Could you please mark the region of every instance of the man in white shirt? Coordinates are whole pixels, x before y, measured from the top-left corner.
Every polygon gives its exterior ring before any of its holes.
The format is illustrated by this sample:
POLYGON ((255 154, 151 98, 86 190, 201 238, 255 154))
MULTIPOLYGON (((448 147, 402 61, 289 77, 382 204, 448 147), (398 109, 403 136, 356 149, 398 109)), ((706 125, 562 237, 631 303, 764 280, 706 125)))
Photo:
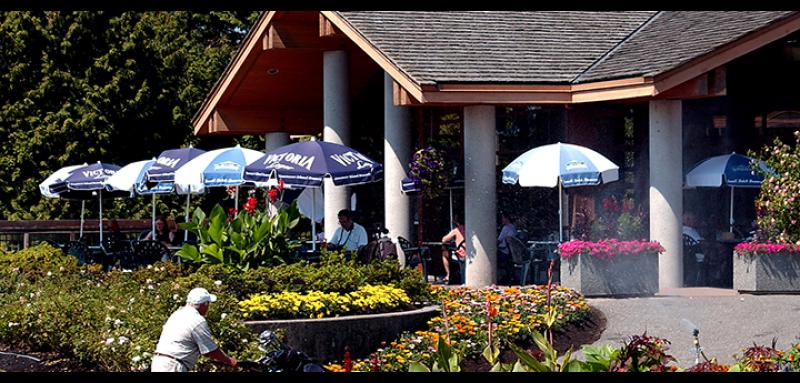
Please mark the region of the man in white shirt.
POLYGON ((238 364, 235 358, 230 357, 221 350, 212 339, 209 327, 204 317, 208 311, 209 303, 217 300, 216 295, 209 293, 205 288, 195 288, 188 293, 186 305, 175 311, 169 318, 164 326, 151 363, 151 372, 187 372, 194 368, 200 354, 220 362, 234 367, 238 364))
POLYGON ((354 212, 344 209, 338 212, 338 218, 340 225, 336 230, 333 236, 327 245, 327 248, 336 250, 343 249, 347 251, 357 251, 363 246, 367 245, 368 241, 368 236, 364 227, 358 224, 353 221, 354 212))
POLYGON ((683 234, 688 236, 694 240, 694 241, 699 242, 704 239, 695 228, 696 224, 694 215, 691 213, 685 213, 684 216, 683 234))

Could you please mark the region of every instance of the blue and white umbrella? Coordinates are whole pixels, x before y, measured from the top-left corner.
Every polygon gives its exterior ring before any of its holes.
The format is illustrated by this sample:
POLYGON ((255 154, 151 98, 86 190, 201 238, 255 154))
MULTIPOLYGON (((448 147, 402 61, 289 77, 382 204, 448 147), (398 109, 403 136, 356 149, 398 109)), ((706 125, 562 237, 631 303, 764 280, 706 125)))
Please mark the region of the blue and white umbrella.
POLYGON ((304 141, 280 147, 267 153, 245 169, 245 180, 260 185, 266 184, 274 170, 278 176, 287 186, 298 187, 321 187, 324 177, 330 177, 336 186, 353 185, 380 181, 382 177, 383 169, 382 165, 351 148, 339 144, 322 141, 304 141))
MULTIPOLYGON (((174 181, 176 191, 180 194, 199 194, 205 192, 206 187, 218 187, 239 186, 244 182, 243 175, 246 166, 259 159, 264 153, 259 151, 243 148, 237 146, 230 148, 226 148, 209 151, 197 156, 175 171, 174 181)), ((238 191, 235 200, 236 207, 238 208, 238 191)))
MULTIPOLYGON (((94 194, 98 195, 99 205, 99 220, 100 238, 101 244, 103 239, 102 206, 103 190, 105 190, 104 181, 118 171, 120 167, 113 164, 102 163, 98 161, 97 163, 75 167, 68 171, 69 174, 53 183, 48 186, 48 190, 50 194, 58 195, 59 198, 84 200, 94 198, 94 194)), ((107 193, 105 197, 110 197, 125 196, 125 191, 113 191, 107 193)), ((83 217, 84 204, 82 202, 81 223, 81 235, 82 237, 83 217)))
POLYGON ((602 155, 586 147, 559 142, 534 148, 524 153, 518 157, 502 170, 502 182, 508 184, 519 183, 520 186, 529 187, 559 187, 559 240, 563 242, 561 188, 595 185, 617 181, 619 177, 619 167, 602 155))
MULTIPOLYGON (((383 166, 352 148, 331 142, 313 140, 291 144, 272 150, 245 168, 244 179, 259 186, 265 186, 269 184, 270 179, 280 178, 287 187, 312 188, 312 200, 315 200, 316 188, 321 187, 325 177, 331 178, 334 185, 341 186, 374 182, 382 180, 383 166)), ((314 224, 316 217, 315 204, 312 204, 312 239, 316 237, 316 228, 314 224)), ((316 240, 312 241, 312 250, 316 249, 316 240)))
MULTIPOLYGON (((145 174, 145 186, 153 188, 155 193, 170 192, 174 189, 175 172, 193 159, 207 151, 191 147, 185 148, 171 149, 161 152, 152 166, 148 168, 145 174)), ((185 212, 185 222, 189 221, 189 209, 191 193, 187 193, 185 212)), ((184 241, 188 240, 188 231, 184 231, 184 241)))
POLYGON ((731 188, 729 228, 732 232, 734 221, 733 216, 734 188, 760 188, 764 178, 762 173, 775 173, 763 161, 739 154, 734 153, 710 157, 699 162, 685 175, 685 187, 719 187, 726 185, 731 188), (750 163, 755 164, 761 171, 754 170, 750 163))
POLYGON ((107 191, 121 191, 128 192, 131 198, 137 194, 152 194, 152 213, 151 222, 152 230, 155 231, 155 197, 157 193, 170 193, 172 190, 172 183, 158 183, 149 189, 145 185, 145 174, 156 161, 156 159, 133 162, 123 167, 103 182, 107 191))

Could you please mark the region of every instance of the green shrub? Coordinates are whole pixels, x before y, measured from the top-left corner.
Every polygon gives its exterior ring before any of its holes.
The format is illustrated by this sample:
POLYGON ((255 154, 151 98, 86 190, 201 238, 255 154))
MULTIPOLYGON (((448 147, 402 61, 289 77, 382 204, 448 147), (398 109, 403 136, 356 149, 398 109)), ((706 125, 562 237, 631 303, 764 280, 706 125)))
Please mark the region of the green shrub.
MULTIPOLYGON (((764 178, 756 204, 756 218, 759 230, 758 236, 759 240, 780 243, 800 243, 800 189, 800 130, 794 133, 796 143, 792 146, 782 143, 777 137, 771 146, 767 146, 762 150, 763 154, 762 159, 774 172, 774 174, 763 174, 764 178)), ((748 153, 755 157, 755 153, 748 153)))

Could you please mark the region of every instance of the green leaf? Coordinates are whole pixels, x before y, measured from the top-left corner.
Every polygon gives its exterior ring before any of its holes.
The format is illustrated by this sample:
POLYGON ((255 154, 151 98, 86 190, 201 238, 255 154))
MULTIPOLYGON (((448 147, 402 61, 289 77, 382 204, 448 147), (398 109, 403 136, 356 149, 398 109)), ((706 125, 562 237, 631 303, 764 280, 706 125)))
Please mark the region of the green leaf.
POLYGON ((527 369, 537 372, 548 372, 552 370, 541 363, 532 356, 512 343, 509 343, 509 346, 518 358, 518 362, 522 363, 527 369))
POLYGON ((408 372, 431 372, 431 370, 426 366, 421 363, 416 361, 412 361, 411 363, 410 361, 408 368, 408 372))

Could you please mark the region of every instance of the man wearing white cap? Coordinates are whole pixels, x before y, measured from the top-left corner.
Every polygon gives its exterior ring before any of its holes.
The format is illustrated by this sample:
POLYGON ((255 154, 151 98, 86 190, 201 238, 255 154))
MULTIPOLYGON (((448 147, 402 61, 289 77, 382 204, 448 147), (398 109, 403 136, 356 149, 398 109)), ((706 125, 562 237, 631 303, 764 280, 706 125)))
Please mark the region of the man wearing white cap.
POLYGON ((164 326, 151 363, 151 372, 187 372, 194 367, 200 354, 227 365, 236 367, 237 361, 223 352, 212 339, 209 327, 204 317, 208 310, 209 303, 217 300, 216 295, 209 293, 205 288, 194 288, 188 294, 186 304, 171 315, 164 326))

